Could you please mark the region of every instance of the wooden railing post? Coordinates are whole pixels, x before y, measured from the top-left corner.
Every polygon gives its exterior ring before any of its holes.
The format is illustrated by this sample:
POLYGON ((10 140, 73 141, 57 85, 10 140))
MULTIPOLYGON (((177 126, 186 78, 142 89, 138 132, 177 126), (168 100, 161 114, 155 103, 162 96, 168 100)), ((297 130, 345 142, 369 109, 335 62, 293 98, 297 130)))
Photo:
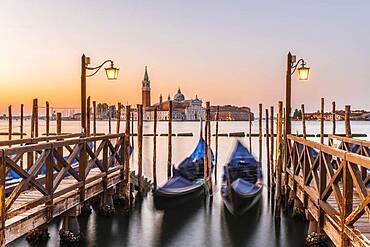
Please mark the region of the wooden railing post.
POLYGON ((45 186, 48 193, 49 198, 47 202, 46 201, 47 215, 49 222, 53 217, 53 179, 54 181, 53 174, 53 151, 54 149, 53 144, 50 144, 50 152, 46 159, 45 163, 46 167, 46 171, 45 178, 46 179, 45 186))
POLYGON ((0 153, 1 157, 0 158, 0 212, 1 216, 0 235, 0 245, 1 247, 5 246, 5 229, 6 213, 5 194, 5 182, 6 178, 5 174, 6 168, 5 163, 4 150, 1 150, 0 153))
MULTIPOLYGON (((61 135, 62 133, 62 114, 59 112, 58 111, 56 118, 57 116, 56 121, 56 132, 57 136, 61 135)), ((57 149, 58 155, 59 153, 62 158, 63 156, 63 147, 58 147, 57 149)), ((62 167, 62 165, 58 159, 56 162, 56 166, 60 168, 62 167)))
POLYGON ((81 187, 79 188, 80 200, 81 205, 85 200, 85 192, 86 174, 86 169, 88 162, 88 158, 86 149, 88 144, 88 142, 85 137, 84 142, 78 145, 82 146, 80 147, 79 160, 79 176, 81 177, 82 183, 81 187))
MULTIPOLYGON (((346 223, 345 223, 347 216, 351 214, 353 209, 353 182, 349 169, 349 165, 346 159, 346 154, 345 156, 345 161, 344 159, 345 164, 343 168, 343 195, 341 217, 341 225, 342 229, 341 236, 341 246, 345 247, 350 246, 350 240, 346 234, 345 231, 346 223)), ((347 105, 346 108, 347 110, 347 105)))

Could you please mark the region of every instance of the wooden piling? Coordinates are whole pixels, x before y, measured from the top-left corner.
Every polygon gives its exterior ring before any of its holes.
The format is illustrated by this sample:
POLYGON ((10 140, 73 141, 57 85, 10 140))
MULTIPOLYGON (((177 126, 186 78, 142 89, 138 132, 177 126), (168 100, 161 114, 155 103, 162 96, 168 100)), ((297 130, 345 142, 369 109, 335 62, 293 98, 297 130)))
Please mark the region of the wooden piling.
POLYGON ((304 104, 301 105, 302 121, 302 127, 303 137, 305 140, 307 136, 306 131, 305 115, 305 109, 304 104))
POLYGON ((137 112, 138 116, 137 123, 137 128, 138 148, 138 190, 140 194, 142 191, 142 173, 143 175, 142 166, 142 151, 143 125, 143 105, 139 104, 137 106, 137 112))
POLYGON ((270 126, 271 130, 270 135, 270 146, 271 144, 270 153, 270 179, 271 179, 270 183, 272 188, 275 186, 275 182, 274 167, 274 108, 272 105, 270 108, 270 126))
POLYGON ((336 104, 334 100, 332 103, 332 134, 335 135, 336 133, 336 104))
POLYGON ((130 178, 130 148, 131 150, 130 143, 130 123, 131 109, 130 105, 127 105, 126 108, 126 115, 125 134, 125 170, 124 168, 125 174, 125 179, 126 183, 125 185, 126 191, 125 191, 127 202, 128 200, 128 206, 130 207, 131 192, 130 183, 131 183, 130 178))
POLYGON ((11 140, 12 138, 12 107, 10 104, 8 107, 8 121, 9 119, 8 124, 8 139, 11 140))
POLYGON ((38 98, 34 99, 35 103, 35 115, 34 119, 35 123, 34 128, 35 126, 35 137, 37 138, 39 135, 39 131, 38 116, 38 99, 36 99, 38 98))
POLYGON ((320 115, 320 143, 324 144, 324 98, 321 98, 321 102, 320 115))
POLYGON ((346 137, 352 138, 350 137, 352 137, 350 121, 351 107, 350 105, 346 105, 345 108, 345 131, 346 137))
POLYGON ((262 162, 262 104, 259 104, 259 162, 262 162))
POLYGON ((284 102, 280 101, 278 103, 278 108, 277 129, 277 150, 276 171, 276 201, 275 214, 275 218, 280 218, 281 204, 281 185, 282 187, 281 181, 282 165, 283 161, 282 136, 282 125, 283 111, 282 107, 283 103, 284 102))
POLYGON ((56 124, 57 128, 56 129, 56 133, 57 135, 61 135, 62 133, 62 129, 61 131, 62 125, 62 115, 59 111, 57 114, 56 124))
POLYGON ((157 174, 156 169, 157 171, 156 164, 156 146, 157 126, 157 108, 155 108, 154 111, 154 115, 153 134, 154 132, 153 137, 153 182, 154 190, 156 190, 157 186, 157 174))
POLYGON ((218 141, 219 125, 219 106, 217 106, 216 111, 216 122, 215 139, 215 169, 214 173, 215 183, 217 186, 217 173, 218 157, 218 141))
MULTIPOLYGON (((120 133, 120 126, 121 114, 121 110, 122 106, 120 102, 118 104, 116 116, 116 132, 117 134, 120 133)), ((130 122, 128 122, 128 125, 130 125, 130 122)), ((127 134, 130 135, 130 132, 127 134)), ((127 125, 127 121, 126 119, 126 123, 127 125)), ((127 106, 126 109, 127 111, 127 106)), ((130 117, 129 118, 130 120, 130 117)), ((127 130, 127 127, 126 128, 127 130)))
POLYGON ((108 133, 111 134, 111 112, 109 108, 108 115, 108 133))
POLYGON ((132 111, 131 116, 131 144, 134 148, 134 114, 132 111))
POLYGON ((168 154, 167 171, 167 176, 168 178, 171 177, 172 158, 172 109, 173 103, 170 99, 169 104, 169 108, 168 125, 168 154))
POLYGON ((50 130, 50 116, 49 103, 50 102, 46 101, 46 111, 45 116, 46 124, 46 128, 45 135, 48 136, 49 136, 50 130))
POLYGON ((20 119, 20 139, 23 139, 24 125, 24 104, 21 104, 21 108, 20 119))
POLYGON ((267 181, 268 187, 269 189, 271 185, 270 176, 270 172, 269 174, 270 168, 270 152, 269 147, 270 149, 269 139, 270 141, 269 132, 269 112, 267 108, 265 111, 265 117, 266 123, 265 121, 266 127, 265 125, 266 135, 266 165, 267 181))
POLYGON ((208 132, 207 115, 207 111, 206 109, 205 116, 204 133, 204 139, 203 156, 203 161, 204 165, 203 166, 204 172, 203 176, 204 182, 204 189, 206 195, 208 192, 208 182, 207 184, 208 166, 207 149, 207 140, 208 132))
MULTIPOLYGON (((96 129, 96 101, 93 101, 93 136, 96 137, 97 130, 96 129)), ((96 141, 94 137, 94 143, 93 141, 94 147, 94 152, 96 152, 96 141)))
POLYGON ((208 184, 210 196, 213 196, 212 180, 211 171, 212 173, 211 158, 211 128, 210 109, 210 102, 208 101, 206 102, 207 122, 207 126, 208 124, 207 130, 208 128, 207 135, 207 174, 208 184))
POLYGON ((249 118, 248 116, 249 120, 249 147, 251 153, 252 151, 252 119, 251 108, 249 111, 249 118))
POLYGON ((91 108, 90 103, 91 105, 91 100, 90 96, 88 96, 87 101, 86 109, 87 107, 86 116, 86 136, 90 136, 91 131, 90 127, 91 119, 91 108))

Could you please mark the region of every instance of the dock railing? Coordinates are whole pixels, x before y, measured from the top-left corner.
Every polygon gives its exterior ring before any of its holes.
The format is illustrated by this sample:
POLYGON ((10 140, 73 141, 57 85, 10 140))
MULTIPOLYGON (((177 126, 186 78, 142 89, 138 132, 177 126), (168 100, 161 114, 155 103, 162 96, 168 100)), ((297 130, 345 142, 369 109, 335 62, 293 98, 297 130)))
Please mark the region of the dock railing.
MULTIPOLYGON (((286 174, 289 188, 295 191, 297 197, 303 204, 306 210, 318 223, 320 230, 326 233, 336 246, 370 246, 370 210, 369 206, 370 202, 370 197, 369 192, 366 186, 368 179, 364 180, 361 174, 361 170, 366 170, 370 168, 370 158, 360 154, 319 143, 292 135, 287 135, 287 165, 286 174)), ((357 142, 350 138, 339 137, 343 143, 357 142)), ((364 142, 359 141, 360 147, 363 147, 364 142)), ((335 138, 340 139, 337 137, 331 136, 332 139, 335 138)))

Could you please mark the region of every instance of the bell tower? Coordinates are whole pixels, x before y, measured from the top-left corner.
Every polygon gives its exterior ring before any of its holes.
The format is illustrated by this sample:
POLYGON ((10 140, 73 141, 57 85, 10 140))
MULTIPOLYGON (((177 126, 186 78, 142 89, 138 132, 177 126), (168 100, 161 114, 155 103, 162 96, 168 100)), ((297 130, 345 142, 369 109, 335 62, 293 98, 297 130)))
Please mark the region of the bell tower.
POLYGON ((145 66, 145 71, 144 78, 142 82, 142 104, 144 108, 150 106, 151 106, 151 98, 150 93, 151 89, 150 86, 150 82, 147 70, 147 66, 145 66))

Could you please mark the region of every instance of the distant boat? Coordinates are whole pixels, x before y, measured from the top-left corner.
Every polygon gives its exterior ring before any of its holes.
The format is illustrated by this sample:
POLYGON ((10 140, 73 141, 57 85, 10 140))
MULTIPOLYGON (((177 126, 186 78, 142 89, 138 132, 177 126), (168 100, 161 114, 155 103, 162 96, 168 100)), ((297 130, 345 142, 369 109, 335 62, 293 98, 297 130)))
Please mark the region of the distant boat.
MULTIPOLYGON (((156 209, 164 209, 176 206, 184 203, 201 197, 204 193, 204 147, 205 143, 202 137, 201 138, 192 154, 181 162, 178 167, 173 169, 173 176, 162 186, 157 189, 154 193, 154 201, 156 209)), ((214 163, 214 157, 211 150, 211 166, 213 171, 214 163)))
POLYGON ((226 207, 233 215, 240 215, 245 213, 249 209, 253 207, 260 200, 263 187, 261 165, 253 156, 249 150, 239 141, 238 141, 230 160, 224 168, 223 184, 221 188, 221 194, 226 207))

